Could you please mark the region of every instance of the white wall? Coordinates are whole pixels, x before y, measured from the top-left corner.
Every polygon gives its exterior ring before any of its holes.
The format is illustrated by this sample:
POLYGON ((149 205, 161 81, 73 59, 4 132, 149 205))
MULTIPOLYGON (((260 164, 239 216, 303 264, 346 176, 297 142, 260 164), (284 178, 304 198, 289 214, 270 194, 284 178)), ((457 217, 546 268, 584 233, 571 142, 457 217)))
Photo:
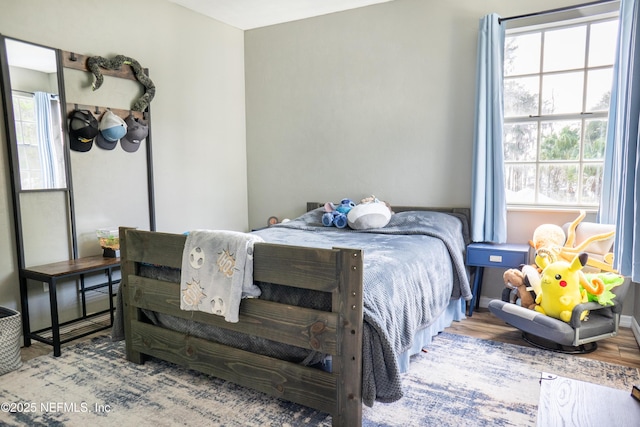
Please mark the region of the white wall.
MULTIPOLYGON (((0 0, 0 34, 85 55, 110 57, 120 54, 131 56, 149 71, 157 90, 151 105, 157 229, 163 231, 182 232, 195 228, 219 228, 244 231, 248 230, 246 164, 244 84, 244 36, 242 31, 192 12, 167 1, 147 0, 82 0, 0 0)), ((94 147, 89 153, 74 153, 74 185, 77 190, 78 221, 83 255, 101 252, 93 235, 95 229, 108 225, 135 225, 144 228, 149 224, 128 214, 141 209, 137 195, 144 190, 144 182, 140 184, 140 171, 131 171, 129 162, 136 156, 126 156, 122 150, 107 153, 94 147), (108 185, 108 173, 122 175, 131 173, 133 181, 108 185), (101 205, 106 195, 122 202, 113 207, 113 213, 95 207, 101 205)), ((2 122, 0 158, 0 237, 0 305, 20 309, 5 130, 2 122)), ((120 108, 122 92, 107 82, 93 94, 89 85, 93 77, 84 72, 84 88, 67 82, 68 101, 120 108)), ((45 312, 32 313, 36 325, 47 321, 45 312)), ((30 289, 38 299, 43 287, 34 285, 30 289)), ((44 206, 45 201, 30 202, 30 206, 44 206)))

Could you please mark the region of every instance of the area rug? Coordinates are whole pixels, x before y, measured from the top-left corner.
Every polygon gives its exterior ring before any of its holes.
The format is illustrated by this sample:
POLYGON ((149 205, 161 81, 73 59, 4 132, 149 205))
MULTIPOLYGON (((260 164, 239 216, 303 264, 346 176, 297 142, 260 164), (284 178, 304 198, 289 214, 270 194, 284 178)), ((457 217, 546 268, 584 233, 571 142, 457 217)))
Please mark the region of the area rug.
MULTIPOLYGON (((331 419, 329 415, 154 359, 138 366, 125 360, 123 343, 113 343, 105 336, 76 345, 64 348, 61 357, 42 356, 24 363, 20 369, 0 377, 0 424, 11 426, 172 426, 176 425, 239 426, 331 426, 331 419)), ((363 426, 535 426, 541 374, 545 372, 625 390, 640 380, 638 369, 631 368, 525 347, 477 339, 459 335, 440 333, 426 351, 412 359, 410 370, 403 379, 405 397, 392 404, 377 403, 372 407, 363 407, 363 426)))

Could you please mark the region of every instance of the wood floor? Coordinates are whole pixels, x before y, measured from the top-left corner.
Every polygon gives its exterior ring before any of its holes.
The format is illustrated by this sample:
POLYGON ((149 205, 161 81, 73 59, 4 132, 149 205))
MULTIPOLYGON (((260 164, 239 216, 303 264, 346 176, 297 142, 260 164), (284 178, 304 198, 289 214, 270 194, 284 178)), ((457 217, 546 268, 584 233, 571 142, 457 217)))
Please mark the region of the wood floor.
MULTIPOLYGON (((452 326, 446 329, 446 332, 458 334, 484 339, 525 346, 531 346, 523 340, 519 331, 492 315, 487 309, 480 308, 474 312, 472 317, 459 322, 454 322, 452 326)), ((627 328, 620 328, 619 336, 600 341, 597 350, 592 353, 577 356, 631 367, 640 368, 640 349, 631 330, 627 328)), ((23 362, 52 352, 52 347, 35 341, 30 347, 21 349, 23 362)), ((76 344, 79 340, 63 345, 61 353, 64 357, 64 347, 76 344)), ((103 335, 107 332, 99 332, 83 339, 89 339, 97 335, 103 335)))
MULTIPOLYGON (((23 363, 31 359, 41 356, 49 354, 53 354, 53 347, 49 345, 32 340, 31 346, 21 348, 21 356, 23 363)), ((72 346, 84 341, 98 336, 102 336, 109 335, 109 331, 101 331, 93 334, 62 345, 61 347, 62 355, 64 355, 64 349, 67 347, 72 346)))
MULTIPOLYGON (((445 332, 454 333, 484 339, 524 346, 533 347, 522 339, 521 332, 493 315, 485 308, 473 311, 473 316, 462 321, 453 323, 451 327, 447 328, 445 332)), ((577 356, 636 368, 640 369, 640 349, 630 328, 620 328, 618 336, 599 341, 597 349, 591 353, 577 356)))

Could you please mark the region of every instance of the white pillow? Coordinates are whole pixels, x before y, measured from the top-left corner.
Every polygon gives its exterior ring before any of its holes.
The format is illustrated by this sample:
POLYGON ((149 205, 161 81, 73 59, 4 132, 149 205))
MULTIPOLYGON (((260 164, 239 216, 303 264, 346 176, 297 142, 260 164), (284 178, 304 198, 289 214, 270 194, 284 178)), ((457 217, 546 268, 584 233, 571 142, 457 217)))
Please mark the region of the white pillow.
POLYGON ((371 203, 360 204, 351 209, 347 215, 348 224, 350 228, 358 230, 381 228, 387 225, 391 218, 391 211, 384 202, 373 202, 371 203))

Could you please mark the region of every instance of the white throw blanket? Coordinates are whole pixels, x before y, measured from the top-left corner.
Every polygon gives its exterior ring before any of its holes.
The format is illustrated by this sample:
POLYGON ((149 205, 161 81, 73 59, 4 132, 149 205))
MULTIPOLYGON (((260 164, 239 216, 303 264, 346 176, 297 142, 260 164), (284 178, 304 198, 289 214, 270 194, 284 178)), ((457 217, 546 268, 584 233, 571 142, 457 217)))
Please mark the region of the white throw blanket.
POLYGON ((183 253, 181 276, 181 309, 192 311, 197 310, 222 316, 229 322, 239 322, 239 308, 241 299, 248 297, 258 297, 261 293, 260 288, 253 283, 253 246, 255 242, 264 242, 259 236, 240 232, 228 231, 195 230, 188 234, 183 253))

